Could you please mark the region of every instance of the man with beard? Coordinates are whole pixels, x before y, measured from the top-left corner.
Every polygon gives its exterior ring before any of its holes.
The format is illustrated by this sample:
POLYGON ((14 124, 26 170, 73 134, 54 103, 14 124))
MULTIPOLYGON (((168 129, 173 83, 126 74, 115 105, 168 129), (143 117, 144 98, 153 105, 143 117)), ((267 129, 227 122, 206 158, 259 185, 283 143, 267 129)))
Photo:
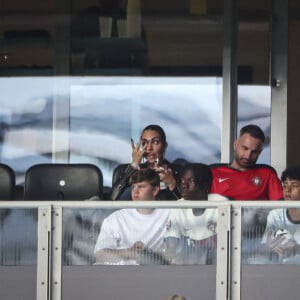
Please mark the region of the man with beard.
POLYGON ((216 164, 211 166, 213 175, 213 180, 210 192, 220 194, 234 200, 278 200, 283 198, 283 193, 281 184, 275 170, 270 166, 262 164, 255 164, 258 158, 263 149, 263 144, 265 140, 265 135, 259 126, 250 124, 244 127, 240 131, 239 138, 235 140, 233 144, 234 152, 234 161, 230 164, 216 164))

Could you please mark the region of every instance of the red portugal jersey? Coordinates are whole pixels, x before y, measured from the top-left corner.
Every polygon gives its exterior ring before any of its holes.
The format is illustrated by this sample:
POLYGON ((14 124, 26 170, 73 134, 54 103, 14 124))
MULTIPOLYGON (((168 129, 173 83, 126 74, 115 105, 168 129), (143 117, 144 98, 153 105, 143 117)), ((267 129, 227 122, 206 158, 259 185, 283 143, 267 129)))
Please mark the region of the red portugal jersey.
POLYGON ((213 174, 213 180, 210 193, 215 193, 220 194, 234 200, 276 200, 283 199, 283 191, 281 183, 275 171, 271 166, 258 164, 253 168, 245 171, 240 171, 224 164, 212 165, 211 169, 213 174))

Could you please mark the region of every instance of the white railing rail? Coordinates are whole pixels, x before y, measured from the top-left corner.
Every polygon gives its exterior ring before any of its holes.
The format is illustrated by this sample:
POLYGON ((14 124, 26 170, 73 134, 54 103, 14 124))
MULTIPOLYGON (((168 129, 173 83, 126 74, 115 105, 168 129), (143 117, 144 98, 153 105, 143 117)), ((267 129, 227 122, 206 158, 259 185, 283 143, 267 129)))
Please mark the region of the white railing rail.
MULTIPOLYGON (((62 270, 63 227, 63 213, 64 209, 77 209, 81 210, 90 209, 112 209, 112 210, 124 208, 218 208, 218 227, 217 250, 216 281, 216 294, 215 298, 218 300, 241 300, 241 275, 242 231, 243 209, 247 208, 251 209, 260 208, 270 209, 283 207, 292 208, 300 208, 300 201, 231 201, 219 202, 197 201, 147 201, 143 202, 137 201, 0 201, 0 213, 6 209, 37 209, 38 213, 37 230, 38 239, 37 248, 37 267, 36 296, 38 300, 48 299, 57 300, 62 299, 62 270)), ((3 266, 0 265, 0 271, 3 266)))

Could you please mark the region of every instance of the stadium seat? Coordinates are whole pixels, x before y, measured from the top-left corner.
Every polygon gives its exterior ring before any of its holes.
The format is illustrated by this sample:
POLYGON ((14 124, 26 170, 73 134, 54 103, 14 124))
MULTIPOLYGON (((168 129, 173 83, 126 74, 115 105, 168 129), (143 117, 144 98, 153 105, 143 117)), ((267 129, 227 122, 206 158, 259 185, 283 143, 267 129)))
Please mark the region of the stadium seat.
POLYGON ((0 200, 12 200, 14 196, 15 182, 15 174, 13 170, 8 166, 4 164, 0 164, 0 200))
POLYGON ((28 169, 25 176, 25 181, 24 200, 77 200, 102 199, 103 189, 103 176, 101 171, 97 166, 90 164, 37 164, 28 169))
POLYGON ((112 186, 114 186, 114 185, 122 176, 126 169, 128 165, 128 163, 126 164, 120 164, 114 168, 112 178, 112 186))

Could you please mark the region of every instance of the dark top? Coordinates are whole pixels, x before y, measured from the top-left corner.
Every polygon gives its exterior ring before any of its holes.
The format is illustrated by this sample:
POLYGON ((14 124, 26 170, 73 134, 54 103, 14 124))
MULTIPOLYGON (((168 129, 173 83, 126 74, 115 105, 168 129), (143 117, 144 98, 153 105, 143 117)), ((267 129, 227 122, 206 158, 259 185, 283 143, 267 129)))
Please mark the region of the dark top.
MULTIPOLYGON (((130 176, 137 170, 132 167, 131 164, 124 168, 119 170, 119 174, 114 174, 114 180, 112 188, 111 196, 111 200, 132 200, 131 197, 129 181, 130 176)), ((157 200, 177 200, 182 197, 176 185, 175 190, 171 191, 167 188, 165 189, 161 189, 157 197, 157 200)), ((180 171, 180 166, 173 165, 166 160, 164 160, 163 164, 168 166, 168 168, 172 169, 176 182, 180 171)), ((149 164, 145 163, 144 164, 140 164, 140 168, 147 168, 149 164)))

